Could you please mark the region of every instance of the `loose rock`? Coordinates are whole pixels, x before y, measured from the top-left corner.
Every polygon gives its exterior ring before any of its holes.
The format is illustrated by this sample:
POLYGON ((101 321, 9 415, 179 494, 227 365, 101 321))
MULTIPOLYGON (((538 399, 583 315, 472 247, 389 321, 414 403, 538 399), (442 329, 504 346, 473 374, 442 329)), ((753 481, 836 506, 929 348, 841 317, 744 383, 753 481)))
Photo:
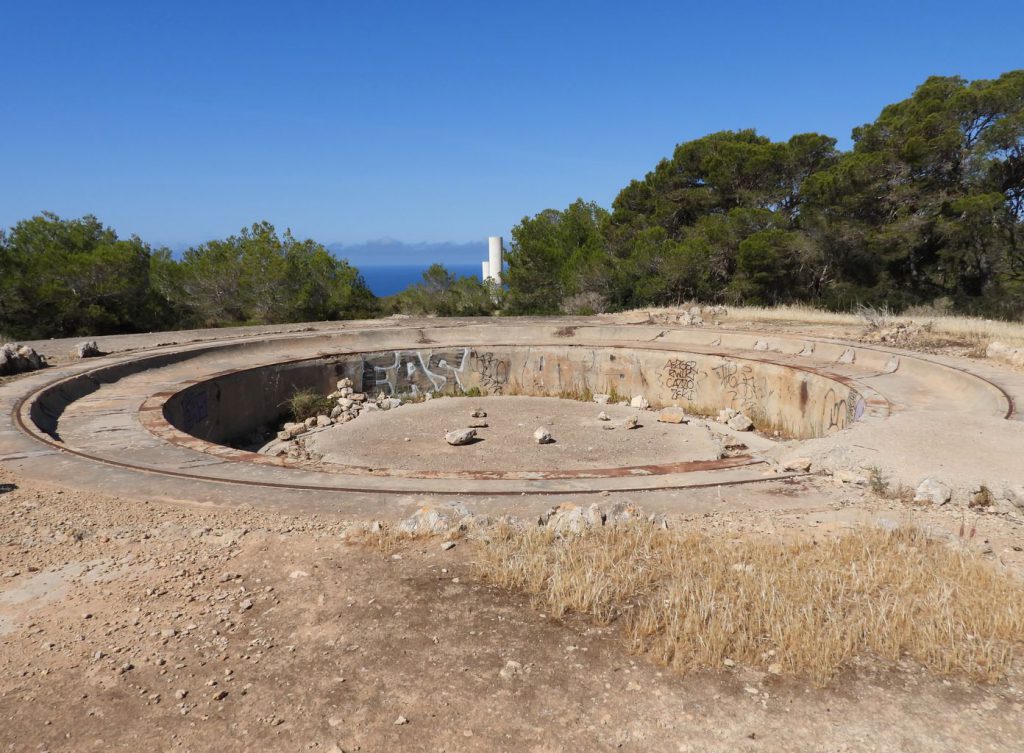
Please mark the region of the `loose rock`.
POLYGON ((539 444, 547 444, 552 443, 555 441, 551 433, 547 428, 542 426, 537 429, 534 433, 534 439, 539 444))
POLYGON ((738 413, 728 420, 727 425, 732 429, 738 431, 749 431, 753 429, 754 425, 751 419, 742 413, 738 413))
POLYGON ((451 431, 445 434, 445 441, 449 444, 455 446, 460 446, 472 443, 476 438, 476 430, 472 428, 463 429, 451 431))
POLYGON ((915 493, 914 502, 928 502, 932 504, 941 506, 945 504, 950 500, 952 491, 949 486, 933 478, 930 477, 923 480, 917 488, 915 493))
POLYGON ((637 409, 644 410, 648 409, 650 405, 649 401, 642 395, 637 395, 632 398, 630 402, 630 406, 637 409))
POLYGON ((660 410, 657 417, 657 421, 664 423, 681 424, 687 421, 685 412, 682 408, 674 406, 669 406, 660 410))
POLYGON ((75 353, 78 358, 84 358, 97 357, 103 355, 98 346, 97 341, 85 341, 76 345, 75 349, 75 353))

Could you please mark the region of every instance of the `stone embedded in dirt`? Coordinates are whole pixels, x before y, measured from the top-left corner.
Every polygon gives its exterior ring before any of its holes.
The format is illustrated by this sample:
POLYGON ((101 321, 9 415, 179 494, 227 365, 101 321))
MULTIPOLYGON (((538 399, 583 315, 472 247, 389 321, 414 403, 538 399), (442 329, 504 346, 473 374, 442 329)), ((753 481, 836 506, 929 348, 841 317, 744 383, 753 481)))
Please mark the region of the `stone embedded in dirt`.
POLYGON ((1020 486, 1014 486, 1006 488, 1003 496, 1006 500, 1017 508, 1024 509, 1024 485, 1020 486))
POLYGON ((317 421, 317 417, 310 417, 305 419, 303 423, 306 429, 310 429, 316 426, 317 421))
POLYGON ((28 346, 19 346, 15 343, 8 343, 0 346, 0 376, 21 373, 41 369, 45 364, 45 360, 37 354, 35 350, 28 346))
POLYGON ((657 421, 664 423, 681 424, 687 422, 686 415, 682 408, 675 406, 670 406, 662 409, 658 412, 657 421))
POLYGON ((533 437, 538 444, 547 444, 552 443, 555 441, 550 431, 545 427, 541 426, 534 432, 533 437))
POLYGON ((796 457, 783 461, 781 467, 784 471, 807 472, 811 469, 812 462, 810 458, 802 457, 796 457))
POLYGON ((294 570, 289 574, 289 578, 293 579, 297 579, 307 577, 309 577, 309 573, 305 571, 301 570, 294 570))
POLYGON ((97 341, 85 341, 75 345, 75 356, 81 359, 93 357, 97 357, 103 355, 98 346, 97 341))
POLYGON ((286 422, 282 428, 282 432, 287 435, 287 439, 291 439, 301 434, 306 432, 307 428, 306 424, 302 422, 286 422))
POLYGON ((630 407, 641 410, 647 410, 650 406, 649 401, 642 395, 636 395, 630 401, 630 407))
POLYGON ((606 422, 611 420, 610 416, 604 411, 601 411, 598 415, 598 420, 606 422))
POLYGON ((727 425, 732 429, 738 431, 749 431, 753 429, 754 425, 750 418, 742 413, 738 413, 727 420, 727 425))
POLYGON ((499 672, 499 676, 503 679, 510 680, 521 674, 523 670, 522 664, 513 660, 508 660, 503 668, 499 672))
POLYGON ((467 428, 451 431, 445 434, 445 441, 449 444, 455 446, 460 446, 472 443, 476 437, 476 430, 472 428, 467 428))
POLYGON ((454 502, 436 506, 426 505, 420 508, 413 514, 399 523, 398 528, 399 532, 415 535, 432 535, 441 534, 449 531, 467 528, 475 522, 475 518, 466 506, 460 503, 454 502))
POLYGON ((408 724, 409 720, 405 716, 399 715, 394 722, 394 725, 398 726, 408 724))
POLYGON ((538 523, 547 527, 558 533, 579 533, 588 529, 602 526, 605 521, 605 515, 596 503, 585 508, 572 503, 565 503, 552 508, 538 518, 538 523))
POLYGON ((987 346, 986 351, 986 357, 1007 363, 1017 366, 1024 366, 1024 348, 1018 348, 1012 347, 998 341, 994 341, 987 346))
POLYGON ((636 415, 631 415, 625 420, 624 424, 624 428, 629 429, 635 429, 640 426, 639 421, 639 417, 636 415))
POLYGON ((469 424, 469 428, 488 428, 489 424, 485 421, 474 421, 469 424))
POLYGON ((866 486, 869 480, 864 476, 851 469, 839 469, 833 472, 833 478, 836 483, 840 485, 866 486))
POLYGON ((326 427, 332 425, 333 421, 329 416, 321 414, 316 417, 316 427, 326 427))
POLYGON ((928 502, 940 506, 946 504, 950 500, 952 492, 951 488, 945 484, 929 476, 920 483, 915 492, 914 502, 928 502))
POLYGON ((448 551, 456 546, 456 542, 452 541, 446 541, 441 544, 442 551, 448 551))
POLYGON ((487 418, 487 412, 479 408, 475 408, 470 414, 471 418, 487 418))
POLYGON ((610 399, 610 395, 606 394, 593 394, 593 401, 598 404, 604 405, 608 404, 610 399))
POLYGON ((381 400, 378 400, 377 405, 383 410, 388 410, 403 406, 403 401, 399 398, 385 398, 381 400))

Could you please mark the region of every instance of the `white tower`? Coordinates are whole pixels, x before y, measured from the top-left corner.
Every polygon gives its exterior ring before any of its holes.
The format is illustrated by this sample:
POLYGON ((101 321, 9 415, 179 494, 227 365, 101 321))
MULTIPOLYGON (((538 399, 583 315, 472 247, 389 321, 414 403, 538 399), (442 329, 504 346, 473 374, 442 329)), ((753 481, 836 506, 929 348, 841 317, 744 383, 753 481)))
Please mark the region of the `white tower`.
POLYGON ((502 283, 503 257, 503 241, 501 236, 492 236, 488 238, 488 260, 485 272, 499 287, 502 283))

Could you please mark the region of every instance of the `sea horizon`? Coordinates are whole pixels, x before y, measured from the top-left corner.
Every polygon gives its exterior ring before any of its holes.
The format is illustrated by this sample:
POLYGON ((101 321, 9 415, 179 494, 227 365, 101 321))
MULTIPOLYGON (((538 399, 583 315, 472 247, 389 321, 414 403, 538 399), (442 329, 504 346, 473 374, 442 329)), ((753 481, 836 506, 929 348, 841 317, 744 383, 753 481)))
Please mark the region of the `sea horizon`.
POLYGON ((422 281, 422 274, 435 263, 441 263, 447 270, 460 277, 475 277, 479 280, 482 271, 480 263, 457 263, 432 262, 423 264, 392 264, 356 265, 371 291, 378 297, 386 297, 400 292, 411 285, 422 281))

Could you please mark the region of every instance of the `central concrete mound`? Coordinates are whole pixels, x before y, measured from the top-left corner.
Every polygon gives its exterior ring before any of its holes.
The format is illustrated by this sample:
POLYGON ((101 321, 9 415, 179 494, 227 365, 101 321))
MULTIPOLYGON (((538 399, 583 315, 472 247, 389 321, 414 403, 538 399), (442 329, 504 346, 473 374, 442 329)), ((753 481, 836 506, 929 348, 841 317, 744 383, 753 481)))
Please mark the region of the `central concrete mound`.
POLYGON ((427 473, 476 472, 534 472, 550 474, 572 470, 589 470, 720 459, 724 443, 703 424, 695 425, 658 423, 654 412, 642 412, 623 406, 605 406, 564 399, 517 396, 478 398, 440 398, 385 411, 375 411, 350 422, 310 434, 305 441, 306 450, 321 457, 324 464, 427 473), (483 423, 487 426, 477 428, 477 441, 465 446, 450 446, 443 440, 444 432, 483 423), (555 440, 552 444, 537 444, 532 434, 540 425, 549 428, 555 440), (628 417, 640 415, 640 426, 635 429, 624 428, 628 417), (484 410, 486 418, 471 417, 474 407, 484 410), (607 422, 597 418, 602 411, 610 418, 607 422))

